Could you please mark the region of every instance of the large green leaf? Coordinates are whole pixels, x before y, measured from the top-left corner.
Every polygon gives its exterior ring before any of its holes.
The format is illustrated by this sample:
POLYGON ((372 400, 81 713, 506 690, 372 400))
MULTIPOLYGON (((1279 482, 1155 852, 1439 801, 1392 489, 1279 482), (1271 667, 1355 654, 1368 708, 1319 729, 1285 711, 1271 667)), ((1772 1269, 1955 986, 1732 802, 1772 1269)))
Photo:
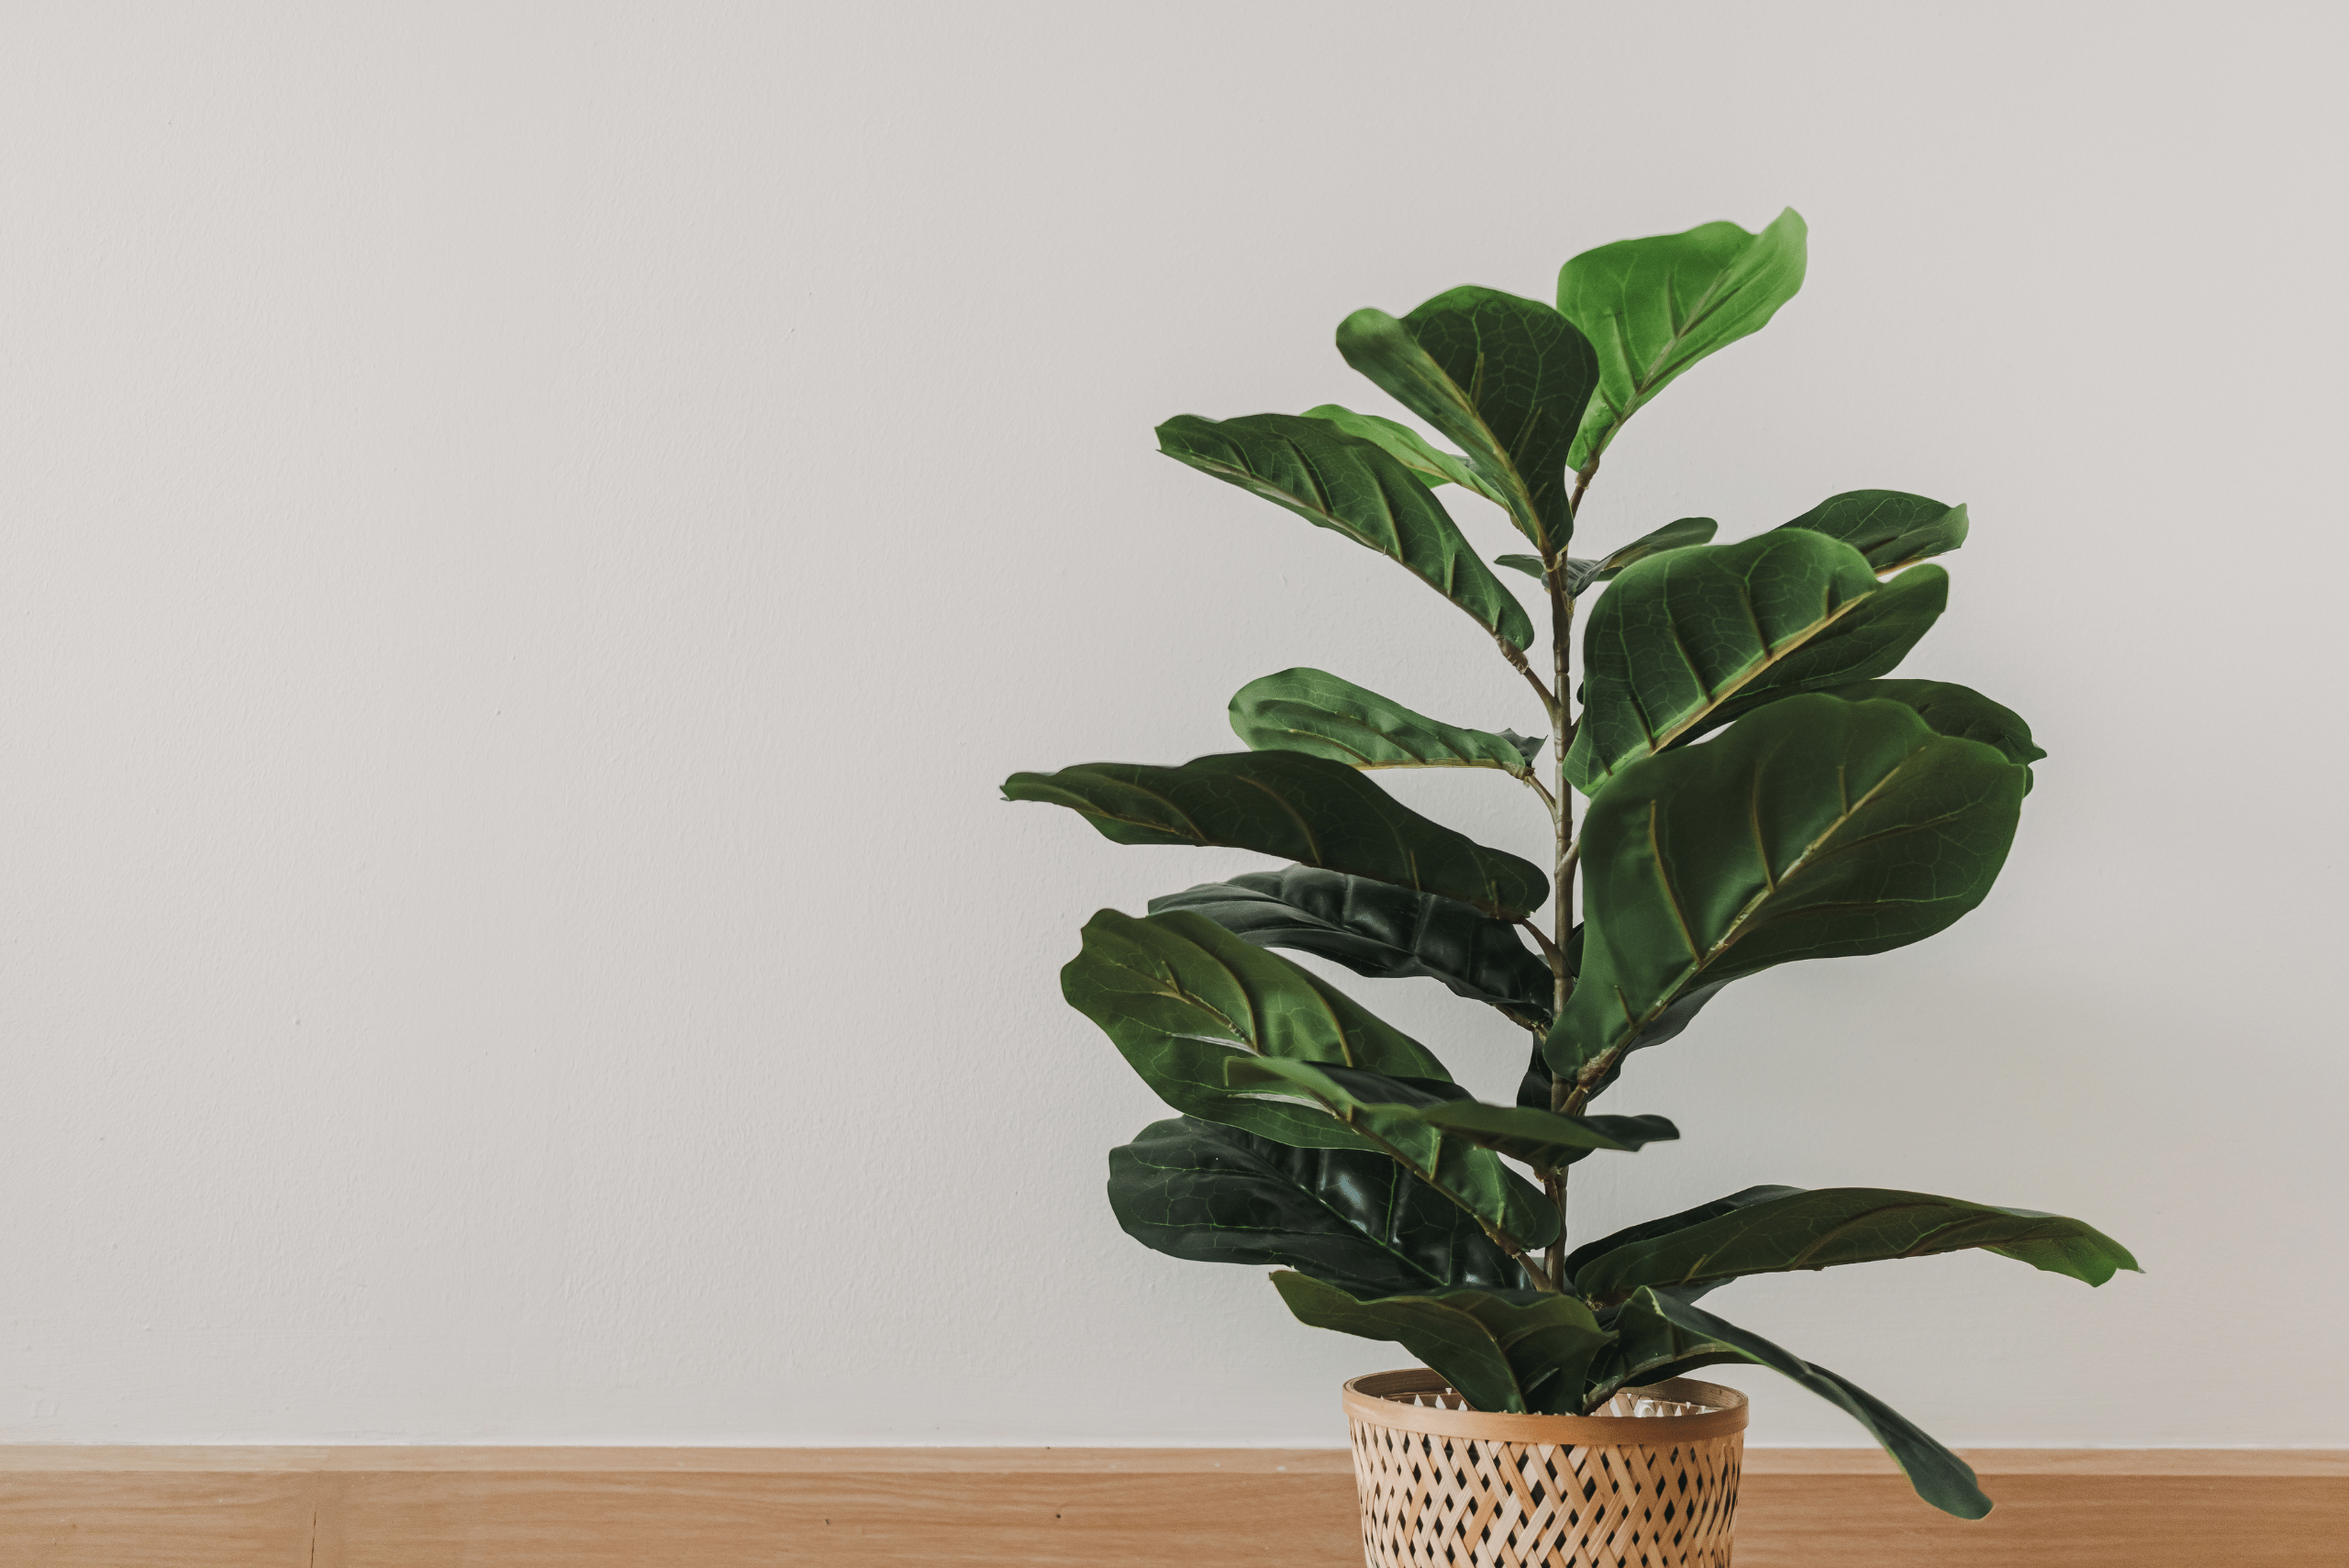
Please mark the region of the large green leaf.
POLYGON ((1575 1253, 1584 1261, 1570 1266, 1579 1294, 1599 1305, 1626 1298, 1640 1286, 1711 1286, 1742 1276, 1981 1249, 2097 1285, 2136 1262, 2124 1247, 2080 1221, 2034 1211, 1999 1207, 1919 1193, 1871 1188, 1831 1188, 1785 1193, 1736 1207, 1673 1229, 1630 1239, 1613 1238, 1575 1253))
POLYGON ((1138 919, 1106 908, 1086 923, 1080 953, 1062 970, 1063 993, 1071 1005, 1101 1028, 1143 1080, 1175 1109, 1298 1146, 1369 1149, 1375 1147, 1318 1111, 1230 1092, 1223 1064, 1232 1058, 1260 1055, 1344 1063, 1400 1077, 1440 1080, 1449 1077, 1441 1063, 1419 1043, 1379 1019, 1326 982, 1190 913, 1172 913, 1138 919))
MULTIPOLYGON (((1689 1228, 1747 1207, 1800 1194, 1804 1190, 1786 1185, 1756 1185, 1684 1211, 1626 1228, 1575 1249, 1565 1258, 1566 1272, 1580 1295, 1578 1269, 1604 1253, 1689 1228)), ((1696 1299, 1711 1287, 1676 1289, 1675 1293, 1681 1299, 1696 1299)))
POLYGON ((1229 709, 1232 729, 1252 751, 1281 750, 1307 752, 1359 768, 1450 766, 1497 768, 1521 778, 1530 773, 1531 764, 1518 746, 1499 734, 1457 727, 1426 717, 1325 671, 1300 666, 1253 680, 1233 695, 1229 709))
POLYGON ((1649 1029, 1728 981, 1792 960, 1882 952, 1942 930, 1982 902, 2003 862, 2017 824, 2027 771, 1979 742, 1938 734, 1910 707, 1807 693, 1765 706, 1709 743, 1653 756, 1625 768, 1594 798, 1584 829, 1585 950, 1577 985, 1544 1048, 1551 1065, 1595 1090, 1649 1029))
POLYGON ((1545 1246, 1559 1234, 1560 1216, 1543 1193, 1504 1166, 1479 1137, 1452 1135, 1435 1118, 1467 1093, 1446 1081, 1413 1080, 1330 1063, 1236 1054, 1224 1062, 1225 1080, 1232 1088, 1307 1100, 1342 1125, 1406 1162, 1412 1173, 1506 1237, 1529 1249, 1545 1246))
POLYGON ((1952 506, 1925 497, 1895 491, 1870 489, 1840 494, 1779 528, 1815 531, 1853 545, 1877 573, 1892 572, 1926 558, 1955 550, 1965 540, 1969 528, 1965 506, 1952 506))
POLYGON ((1924 567, 1881 584, 1856 550, 1814 531, 1773 531, 1731 545, 1680 548, 1627 570, 1593 612, 1585 639, 1585 710, 1565 762, 1568 782, 1589 795, 1630 763, 1700 733, 1766 700, 1882 675, 1898 662, 1934 622, 1946 600, 1946 573, 1924 567))
POLYGON ((1125 1231, 1157 1251, 1192 1261, 1277 1265, 1407 1291, 1445 1286, 1514 1287, 1525 1284, 1525 1273, 1464 1212, 1381 1153, 1293 1147, 1193 1117, 1157 1121, 1109 1155, 1108 1198, 1125 1231))
POLYGON ((1016 773, 1003 785, 1006 798, 1061 804, 1083 814, 1105 837, 1129 844, 1181 844, 1242 849, 1457 900, 1505 919, 1521 918, 1546 901, 1549 882, 1538 866, 1482 845, 1404 806, 1353 767, 1300 752, 1269 751, 1207 755, 1177 766, 1108 762, 1082 764, 1051 773, 1016 773))
POLYGON ((1435 447, 1411 427, 1380 416, 1362 414, 1340 405, 1326 404, 1306 410, 1305 417, 1323 419, 1348 435, 1370 441, 1386 451, 1431 488, 1449 483, 1497 501, 1485 488, 1485 483, 1463 456, 1435 447))
POLYGON ((2034 742, 2028 723, 2011 710, 1967 686, 1953 683, 1896 678, 1860 682, 1828 689, 1829 694, 1850 701, 1886 700, 1897 702, 1916 711, 1937 733, 1982 742, 2000 751, 2009 762, 2027 765, 2045 757, 2047 752, 2034 742))
POLYGON ((1828 1370, 1804 1361, 1774 1343, 1664 1293, 1643 1289, 1614 1319, 1621 1341, 1641 1347, 1635 1353, 1652 1358, 1658 1349, 1671 1352, 1664 1362, 1653 1361, 1637 1381, 1653 1381, 1699 1365, 1740 1360, 1773 1369, 1850 1413, 1890 1453, 1923 1500, 1961 1518, 1978 1518, 1990 1512, 1992 1501, 1980 1491, 1971 1467, 1883 1402, 1828 1370), (1654 1331, 1645 1320, 1659 1318, 1678 1336, 1654 1331))
POLYGON ((1709 223, 1682 233, 1616 242, 1576 255, 1560 270, 1557 308, 1584 331, 1596 348, 1600 372, 1598 390, 1583 417, 1568 464, 1580 471, 1598 458, 1633 413, 1695 361, 1762 328, 1801 286, 1807 264, 1807 228, 1800 217, 1789 207, 1757 236, 1730 222, 1709 223))
POLYGON ((1318 868, 1293 866, 1282 870, 1244 874, 1151 900, 1151 914, 1184 909, 1204 917, 1252 944, 1306 951, 1375 978, 1430 977, 1469 999, 1547 1018, 1554 980, 1546 963, 1525 947, 1513 927, 1459 902, 1318 868))
POLYGON ((1591 345, 1569 320, 1544 304, 1484 287, 1453 288, 1429 300, 1399 320, 1375 308, 1356 311, 1337 328, 1337 347, 1350 364, 1458 444, 1485 484, 1480 487, 1508 507, 1520 529, 1548 555, 1563 550, 1572 529, 1567 456, 1599 374, 1591 345))
POLYGON ((1455 603, 1497 638, 1520 651, 1532 640, 1533 628, 1521 605, 1493 574, 1428 487, 1380 446, 1347 434, 1323 419, 1264 413, 1219 422, 1185 414, 1157 427, 1161 450, 1187 465, 1264 496, 1314 523, 1395 560, 1455 603))
POLYGON ((1574 1413, 1579 1411, 1586 1368, 1609 1339, 1587 1307, 1574 1296, 1523 1291, 1455 1291, 1396 1296, 1373 1284, 1331 1282, 1285 1270, 1271 1276, 1295 1317, 1308 1325, 1397 1343, 1445 1378, 1476 1409, 1494 1412, 1574 1413))

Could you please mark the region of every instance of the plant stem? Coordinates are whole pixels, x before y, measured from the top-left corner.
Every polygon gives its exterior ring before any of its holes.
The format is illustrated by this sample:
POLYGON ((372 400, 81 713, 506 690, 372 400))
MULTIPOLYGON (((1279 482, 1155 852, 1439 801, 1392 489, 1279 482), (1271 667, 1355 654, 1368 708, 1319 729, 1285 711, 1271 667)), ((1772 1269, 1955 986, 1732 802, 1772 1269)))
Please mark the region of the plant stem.
MULTIPOLYGON (((1581 849, 1575 828, 1573 792, 1564 769, 1575 726, 1570 712, 1572 634, 1575 599, 1569 588, 1569 569, 1563 543, 1545 562, 1544 579, 1551 601, 1553 701, 1548 706, 1553 726, 1552 751, 1555 783, 1552 803, 1554 831, 1553 939, 1546 944, 1553 975, 1553 1019, 1564 1016, 1575 984, 1567 961, 1573 925, 1574 886, 1581 849)), ((1546 1258, 1547 1271, 1558 1288, 1564 1288, 1570 1168, 1563 1166, 1544 1173, 1544 1186, 1557 1210, 1560 1230, 1546 1258)), ((1598 465, 1596 455, 1579 473, 1567 507, 1569 530, 1598 465)), ((1552 1110, 1563 1110, 1571 1091, 1566 1080, 1553 1077, 1552 1110)))

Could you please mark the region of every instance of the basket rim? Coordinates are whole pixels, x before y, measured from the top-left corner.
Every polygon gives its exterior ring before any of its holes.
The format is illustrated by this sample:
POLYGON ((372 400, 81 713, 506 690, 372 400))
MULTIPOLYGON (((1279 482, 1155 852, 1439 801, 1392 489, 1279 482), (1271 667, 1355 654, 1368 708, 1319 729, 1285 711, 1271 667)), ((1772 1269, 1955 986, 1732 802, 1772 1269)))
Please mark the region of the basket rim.
POLYGON ((1651 1447, 1725 1438, 1744 1431, 1751 1417, 1745 1395, 1734 1389, 1686 1377, 1624 1391, 1717 1407, 1700 1414, 1635 1417, 1575 1416, 1457 1410, 1405 1403, 1397 1396, 1433 1393, 1450 1386, 1442 1374, 1421 1367, 1357 1376, 1343 1384, 1343 1406, 1350 1419, 1365 1425, 1439 1436, 1515 1442, 1579 1446, 1651 1447))

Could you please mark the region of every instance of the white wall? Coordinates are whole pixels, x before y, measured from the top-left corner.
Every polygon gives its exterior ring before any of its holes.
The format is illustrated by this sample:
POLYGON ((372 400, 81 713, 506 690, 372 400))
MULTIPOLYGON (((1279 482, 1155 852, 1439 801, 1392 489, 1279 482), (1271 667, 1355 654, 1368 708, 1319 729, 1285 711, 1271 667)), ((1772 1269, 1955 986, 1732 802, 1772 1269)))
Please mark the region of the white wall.
MULTIPOLYGON (((1400 1352, 1296 1327, 1255 1272, 1173 1262, 1123 1239, 1099 1194, 1104 1150, 1163 1113, 1054 984, 1085 917, 1247 864, 1240 855, 1112 847, 1066 814, 995 798, 1011 769, 1230 749, 1221 705, 1249 677, 1309 662, 1461 722, 1531 728, 1522 688, 1463 621, 1391 566, 1153 454, 1158 418, 1378 399, 1329 346, 1340 317, 1472 281, 1541 296, 1564 256, 1597 242, 1799 206, 1814 232, 1809 287, 1766 332, 1700 368, 1631 426, 1593 491, 1584 538, 1602 545, 1692 512, 1741 537, 1844 488, 1887 484, 1972 504, 1951 610, 1909 668, 1976 684, 2027 713, 2054 753, 1994 900, 1930 945, 1747 981, 1626 1076, 1616 1108, 1673 1114, 1687 1141, 1587 1170, 1585 1234, 1759 1181, 1907 1185, 2083 1215, 2135 1246, 2150 1270, 2098 1291, 1976 1254, 1741 1284, 1723 1309, 1872 1387, 1953 1442, 2349 1444, 2342 1336, 2339 725, 2343 313, 2338 11, 2322 6, 1027 4, 9 6, 0 16, 0 987, 8 1091, 0 1100, 0 1440, 1340 1441, 1335 1383, 1400 1352)), ((1361 987, 1489 1091, 1514 1080, 1519 1037, 1425 983, 1361 987)), ((1537 845, 1531 804, 1491 777, 1396 784, 1493 842, 1537 845)), ((1840 1415, 1763 1374, 1757 1440, 1860 1441, 1840 1415)))

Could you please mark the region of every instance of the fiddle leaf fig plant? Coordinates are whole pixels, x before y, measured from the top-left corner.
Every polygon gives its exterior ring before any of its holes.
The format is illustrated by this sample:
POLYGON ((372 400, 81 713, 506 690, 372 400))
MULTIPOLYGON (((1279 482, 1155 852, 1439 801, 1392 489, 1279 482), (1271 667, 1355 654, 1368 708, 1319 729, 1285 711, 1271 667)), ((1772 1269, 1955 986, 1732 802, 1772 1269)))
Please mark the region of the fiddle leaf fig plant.
POLYGON ((1577 555, 1576 517, 1601 463, 1642 408, 1705 357, 1762 328, 1804 281, 1806 226, 1790 208, 1757 235, 1729 222, 1599 247, 1564 263, 1553 305, 1473 285, 1447 290, 1403 316, 1358 309, 1337 328, 1339 354, 1426 428, 1329 403, 1302 413, 1172 417, 1156 431, 1164 454, 1391 559, 1467 617, 1522 684, 1522 712, 1437 718, 1317 667, 1266 673, 1230 697, 1230 724, 1245 749, 1174 763, 1094 762, 1010 777, 1006 796, 1067 806, 1119 843, 1192 846, 1270 858, 1087 924, 1062 989, 1174 1112, 1109 1154, 1109 1202, 1130 1236, 1174 1257, 1263 1266, 1302 1322, 1402 1344, 1485 1411, 1589 1413, 1624 1389, 1731 1361, 1770 1367, 1847 1410, 1893 1454, 1926 1501, 1967 1518, 1990 1508, 1965 1463, 1868 1393, 1696 1304, 1743 1276, 1979 1249, 2096 1286, 2136 1262, 2121 1245, 2077 1219, 1910 1191, 1760 1185, 1586 1241, 1567 1228, 1574 1167, 1679 1137, 1664 1116, 1595 1110, 1634 1052, 1674 1040, 1724 985, 1785 962, 1884 952, 1940 932, 1982 903, 2007 857, 2041 750, 2017 714, 1966 686, 1892 674, 1946 606, 1944 555, 1967 538, 1965 508, 1893 490, 1848 491, 1779 526, 1724 543, 1713 518, 1681 518, 1577 555), (1529 1032, 1531 1061, 1514 1105, 1477 1101, 1431 1051, 1279 951, 1308 953, 1369 978, 1431 978, 1529 1032), (1549 830, 1545 866, 1480 843, 1398 803, 1371 775, 1391 768, 1482 769, 1526 790, 1549 830), (1519 549, 1486 559, 1447 500, 1513 528, 1519 549))

